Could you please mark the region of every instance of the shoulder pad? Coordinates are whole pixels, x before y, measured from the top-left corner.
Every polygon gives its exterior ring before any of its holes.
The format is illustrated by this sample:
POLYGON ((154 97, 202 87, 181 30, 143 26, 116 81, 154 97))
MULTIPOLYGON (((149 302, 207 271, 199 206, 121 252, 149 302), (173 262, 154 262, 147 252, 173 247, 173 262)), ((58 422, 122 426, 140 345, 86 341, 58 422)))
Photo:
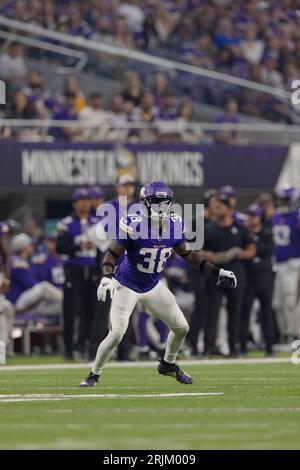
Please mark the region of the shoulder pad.
POLYGON ((11 261, 11 266, 12 268, 21 269, 28 269, 29 267, 29 266, 28 262, 20 258, 16 257, 13 257, 11 261))
POLYGON ((119 223, 119 227, 124 231, 127 233, 132 234, 134 233, 134 226, 138 225, 137 224, 142 222, 142 217, 138 214, 128 214, 127 216, 123 216, 120 221, 119 223))

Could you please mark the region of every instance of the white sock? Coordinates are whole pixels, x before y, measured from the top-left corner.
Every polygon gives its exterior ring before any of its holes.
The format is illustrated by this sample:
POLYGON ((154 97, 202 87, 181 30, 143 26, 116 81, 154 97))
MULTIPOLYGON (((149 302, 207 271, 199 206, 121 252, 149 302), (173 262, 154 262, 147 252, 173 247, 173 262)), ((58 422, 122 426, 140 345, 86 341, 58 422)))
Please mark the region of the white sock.
POLYGON ((92 368, 92 372, 98 375, 100 374, 105 364, 108 362, 114 351, 122 339, 123 335, 121 332, 116 332, 110 331, 107 336, 100 344, 98 348, 95 360, 92 368))
POLYGON ((177 328, 173 328, 170 332, 167 339, 167 344, 165 353, 164 358, 165 361, 171 364, 174 364, 176 360, 179 351, 184 341, 186 335, 188 331, 188 325, 185 325, 187 326, 177 328))

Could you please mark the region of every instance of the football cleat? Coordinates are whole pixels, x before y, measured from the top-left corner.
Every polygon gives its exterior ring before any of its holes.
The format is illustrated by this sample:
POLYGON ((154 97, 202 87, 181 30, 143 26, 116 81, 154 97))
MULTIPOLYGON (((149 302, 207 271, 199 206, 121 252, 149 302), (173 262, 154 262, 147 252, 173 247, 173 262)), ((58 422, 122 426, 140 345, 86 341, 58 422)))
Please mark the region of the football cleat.
POLYGON ((96 386, 97 382, 98 384, 99 378, 100 376, 91 372, 90 372, 89 376, 80 383, 80 387, 91 387, 96 386))
POLYGON ((161 359, 157 368, 159 374, 173 377, 179 382, 185 384, 192 384, 193 380, 190 376, 180 369, 177 363, 173 364, 170 364, 163 360, 165 359, 161 359))

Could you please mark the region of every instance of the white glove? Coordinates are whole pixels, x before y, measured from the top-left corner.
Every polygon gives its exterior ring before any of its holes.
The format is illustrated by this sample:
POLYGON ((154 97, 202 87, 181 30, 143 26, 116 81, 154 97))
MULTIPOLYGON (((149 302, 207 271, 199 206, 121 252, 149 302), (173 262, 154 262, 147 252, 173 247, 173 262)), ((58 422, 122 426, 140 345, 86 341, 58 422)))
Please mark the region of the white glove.
POLYGON ((113 278, 111 278, 107 276, 103 276, 97 290, 97 297, 99 301, 103 301, 103 303, 106 299, 107 290, 108 292, 109 290, 110 296, 111 300, 112 299, 114 292, 116 288, 119 284, 117 280, 113 278))
POLYGON ((217 286, 222 286, 222 283, 226 284, 231 288, 236 288, 237 284, 237 280, 235 274, 232 272, 221 268, 219 272, 217 286))

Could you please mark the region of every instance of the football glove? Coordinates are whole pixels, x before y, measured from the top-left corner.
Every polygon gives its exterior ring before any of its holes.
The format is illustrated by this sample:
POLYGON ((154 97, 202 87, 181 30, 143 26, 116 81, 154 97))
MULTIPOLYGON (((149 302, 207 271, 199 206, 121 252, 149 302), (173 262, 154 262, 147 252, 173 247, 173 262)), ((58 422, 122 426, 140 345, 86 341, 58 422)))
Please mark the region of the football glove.
POLYGON ((221 268, 219 272, 217 286, 223 287, 236 288, 237 284, 237 280, 235 274, 232 272, 221 268))
POLYGON ((111 300, 113 296, 115 290, 119 285, 118 281, 115 279, 111 277, 107 276, 103 276, 97 290, 97 297, 99 301, 101 301, 105 302, 107 294, 107 291, 109 291, 111 300))

